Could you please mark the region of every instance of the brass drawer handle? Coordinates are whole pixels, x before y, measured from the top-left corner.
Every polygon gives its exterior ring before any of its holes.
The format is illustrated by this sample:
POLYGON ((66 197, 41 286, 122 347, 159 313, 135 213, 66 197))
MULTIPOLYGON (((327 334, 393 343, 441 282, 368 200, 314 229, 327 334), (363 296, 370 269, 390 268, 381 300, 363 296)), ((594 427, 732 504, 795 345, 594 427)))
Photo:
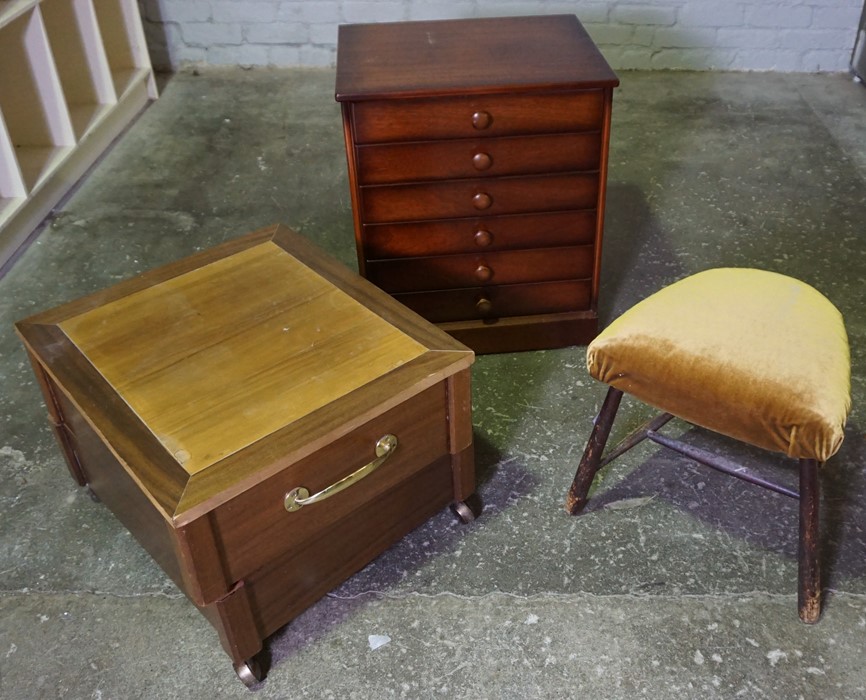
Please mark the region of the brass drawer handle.
POLYGON ((476 310, 482 315, 486 316, 491 314, 493 310, 493 305, 492 301, 485 297, 481 297, 476 303, 476 310))
POLYGON ((475 275, 478 280, 484 282, 488 281, 493 277, 493 273, 492 269, 488 266, 483 264, 479 264, 475 271, 475 275))
POLYGON ((398 441, 395 435, 387 434, 378 440, 375 447, 376 459, 364 466, 315 494, 310 495, 308 489, 301 487, 297 487, 288 492, 284 499, 285 509, 289 512, 294 512, 305 506, 322 501, 351 486, 380 467, 396 449, 398 441))

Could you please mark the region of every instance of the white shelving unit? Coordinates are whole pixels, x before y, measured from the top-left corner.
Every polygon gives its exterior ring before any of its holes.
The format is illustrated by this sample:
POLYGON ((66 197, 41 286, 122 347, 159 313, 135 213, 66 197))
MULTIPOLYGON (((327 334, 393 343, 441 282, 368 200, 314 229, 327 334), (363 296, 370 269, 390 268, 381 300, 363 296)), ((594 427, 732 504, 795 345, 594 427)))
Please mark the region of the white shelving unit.
POLYGON ((9 260, 48 213, 137 114, 157 94, 136 0, 0 0, 0 268, 9 260))

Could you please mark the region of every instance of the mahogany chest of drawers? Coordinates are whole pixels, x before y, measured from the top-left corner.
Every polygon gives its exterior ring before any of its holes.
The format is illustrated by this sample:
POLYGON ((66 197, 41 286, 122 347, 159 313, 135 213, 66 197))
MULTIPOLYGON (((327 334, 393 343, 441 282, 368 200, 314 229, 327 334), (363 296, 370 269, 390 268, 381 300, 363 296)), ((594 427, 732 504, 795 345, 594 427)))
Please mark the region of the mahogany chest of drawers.
POLYGON ((360 274, 480 353, 557 347, 588 342, 597 333, 597 309, 612 91, 618 80, 575 16, 569 15, 344 25, 339 28, 336 95, 342 109, 360 274))
POLYGON ((474 516, 465 501, 475 490, 469 376, 474 353, 287 229, 279 226, 256 232, 16 324, 31 358, 56 434, 74 478, 107 505, 215 627, 242 680, 252 685, 258 676, 254 659, 265 638, 449 502, 466 521, 474 516))

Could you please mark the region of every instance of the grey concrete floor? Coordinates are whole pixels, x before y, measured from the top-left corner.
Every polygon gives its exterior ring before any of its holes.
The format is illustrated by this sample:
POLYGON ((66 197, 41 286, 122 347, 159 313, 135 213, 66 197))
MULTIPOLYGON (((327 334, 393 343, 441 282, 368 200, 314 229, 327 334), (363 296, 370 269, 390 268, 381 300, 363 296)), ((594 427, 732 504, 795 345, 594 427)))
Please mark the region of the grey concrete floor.
MULTIPOLYGON (((586 377, 583 348, 479 357, 474 368, 474 416, 483 516, 468 527, 442 511, 275 635, 266 646, 271 670, 254 695, 263 698, 735 698, 866 698, 866 480, 866 412, 866 90, 845 76, 695 73, 624 73, 615 97, 601 312, 605 323, 655 289, 692 272, 723 265, 762 267, 797 276, 822 290, 844 313, 852 346, 854 407, 843 448, 824 470, 824 566, 828 595, 821 623, 805 626, 796 617, 796 503, 715 474, 651 447, 637 448, 605 470, 585 516, 570 518, 562 502, 604 388, 586 377), (390 642, 373 650, 372 635, 385 635, 390 642)), ((277 220, 294 227, 354 269, 355 258, 339 110, 333 99, 332 71, 215 70, 172 76, 155 102, 85 180, 0 283, 0 612, 0 698, 251 698, 237 679, 211 628, 109 513, 72 483, 49 429, 37 387, 12 328, 13 321, 277 220)), ((795 481, 792 466, 674 423, 672 432, 795 481)), ((648 409, 627 401, 613 438, 646 419, 648 409)))

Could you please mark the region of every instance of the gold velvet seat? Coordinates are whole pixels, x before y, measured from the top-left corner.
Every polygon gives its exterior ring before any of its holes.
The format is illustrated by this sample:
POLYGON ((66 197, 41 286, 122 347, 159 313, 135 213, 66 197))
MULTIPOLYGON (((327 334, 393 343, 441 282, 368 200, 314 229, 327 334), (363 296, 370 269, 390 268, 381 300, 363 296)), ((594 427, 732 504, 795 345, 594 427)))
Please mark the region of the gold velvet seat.
POLYGON ((799 598, 800 618, 814 623, 820 615, 820 579, 818 567, 818 466, 839 450, 850 405, 850 361, 847 337, 841 314, 824 296, 808 285, 787 276, 755 269, 721 268, 695 274, 657 292, 619 317, 590 344, 586 356, 590 374, 610 387, 568 495, 567 509, 574 515, 584 507, 592 480, 599 468, 646 438, 722 471, 800 500, 800 555, 799 598), (729 461, 661 435, 656 431, 674 416, 694 424, 762 448, 781 452, 800 461, 800 493, 772 483, 729 461), (663 412, 602 458, 602 453, 624 391, 663 412))

